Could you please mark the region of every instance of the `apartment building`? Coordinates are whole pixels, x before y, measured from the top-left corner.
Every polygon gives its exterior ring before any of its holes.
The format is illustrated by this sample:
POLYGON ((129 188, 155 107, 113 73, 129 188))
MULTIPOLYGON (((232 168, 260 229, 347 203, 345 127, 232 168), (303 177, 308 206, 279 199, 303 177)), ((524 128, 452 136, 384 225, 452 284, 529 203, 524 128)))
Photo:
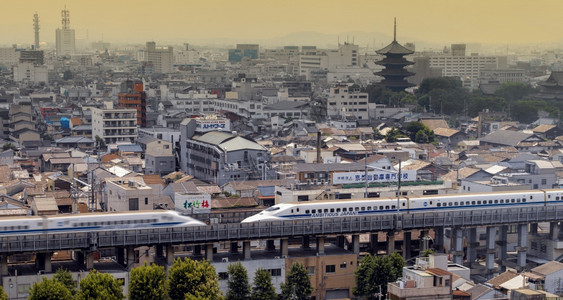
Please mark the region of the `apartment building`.
POLYGON ((350 116, 354 116, 359 120, 368 120, 368 93, 363 93, 358 89, 351 89, 348 85, 342 84, 336 84, 330 88, 329 95, 327 101, 327 116, 333 119, 344 119, 350 116))
POLYGON ((129 109, 135 109, 137 112, 137 124, 141 127, 146 127, 147 123, 146 108, 146 95, 144 91, 143 84, 141 81, 137 81, 127 80, 121 84, 121 91, 118 95, 118 108, 129 109))
POLYGON ((129 142, 133 143, 137 137, 137 109, 113 109, 113 105, 109 105, 109 108, 102 109, 96 108, 92 108, 92 134, 94 137, 98 136, 104 140, 106 144, 120 142, 129 142))
POLYGON ((358 66, 358 56, 359 46, 349 43, 339 44, 338 49, 324 50, 317 50, 315 49, 311 51, 304 48, 302 49, 303 54, 299 56, 299 75, 303 75, 309 80, 310 80, 314 72, 320 70, 334 70, 340 67, 358 66))
POLYGON ((173 69, 174 58, 173 47, 170 46, 166 47, 156 47, 156 42, 146 42, 146 49, 142 55, 142 60, 151 64, 152 68, 152 73, 172 73, 173 69))

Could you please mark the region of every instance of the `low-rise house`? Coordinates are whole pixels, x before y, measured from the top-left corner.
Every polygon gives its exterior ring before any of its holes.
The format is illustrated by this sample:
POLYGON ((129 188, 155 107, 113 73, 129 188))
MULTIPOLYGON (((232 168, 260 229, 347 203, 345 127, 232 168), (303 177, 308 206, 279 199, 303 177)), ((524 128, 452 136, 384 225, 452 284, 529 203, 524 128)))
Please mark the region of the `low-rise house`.
POLYGON ((563 286, 561 283, 563 276, 563 263, 555 261, 551 261, 544 264, 534 268, 529 271, 522 274, 528 278, 528 283, 530 284, 530 288, 540 290, 546 291, 550 293, 559 294, 563 293, 563 286))

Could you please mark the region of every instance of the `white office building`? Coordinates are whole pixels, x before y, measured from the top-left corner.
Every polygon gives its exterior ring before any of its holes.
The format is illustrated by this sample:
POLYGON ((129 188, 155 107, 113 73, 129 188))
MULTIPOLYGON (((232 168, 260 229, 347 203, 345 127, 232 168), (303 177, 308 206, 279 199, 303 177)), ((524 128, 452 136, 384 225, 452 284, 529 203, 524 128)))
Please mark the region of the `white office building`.
POLYGON ((368 120, 368 93, 363 93, 356 89, 352 90, 348 85, 342 84, 338 84, 331 87, 327 101, 327 116, 334 120, 344 119, 350 116, 354 116, 359 120, 368 120))
POLYGON ((105 109, 92 108, 92 133, 93 137, 100 136, 98 137, 103 138, 106 144, 120 142, 129 142, 133 143, 137 138, 137 109, 115 109, 110 105, 105 109))

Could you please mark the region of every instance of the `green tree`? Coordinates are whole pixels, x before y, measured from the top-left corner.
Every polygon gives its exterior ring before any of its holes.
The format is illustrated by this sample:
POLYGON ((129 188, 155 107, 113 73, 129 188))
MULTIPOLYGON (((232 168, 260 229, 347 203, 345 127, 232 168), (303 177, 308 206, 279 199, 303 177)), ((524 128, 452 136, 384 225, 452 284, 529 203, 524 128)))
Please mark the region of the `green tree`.
POLYGON ((28 299, 33 300, 68 300, 72 299, 72 295, 70 291, 66 288, 64 284, 54 279, 43 277, 42 282, 35 282, 30 290, 28 299))
POLYGON ((131 272, 129 286, 129 299, 158 300, 167 299, 166 271, 165 273, 164 267, 153 264, 149 266, 147 265, 134 268, 131 272))
POLYGON ((250 293, 247 271, 241 262, 237 262, 228 265, 227 272, 229 276, 228 283, 228 289, 226 297, 227 300, 242 300, 247 299, 250 293))
POLYGON ((100 136, 96 135, 95 138, 96 144, 98 149, 102 149, 106 148, 106 144, 104 140, 100 136))
POLYGON ((530 85, 525 83, 515 82, 508 82, 502 84, 499 89, 494 92, 496 96, 504 98, 506 101, 511 102, 526 98, 534 92, 534 88, 530 85))
POLYGON ((371 299, 375 299, 377 294, 380 292, 385 295, 387 291, 387 283, 392 282, 402 275, 402 269, 405 264, 404 260, 398 253, 394 253, 389 256, 373 256, 368 254, 360 260, 358 267, 355 273, 355 277, 356 285, 354 289, 354 295, 361 296, 371 299))
POLYGON ((389 130, 385 136, 385 137, 386 142, 390 142, 388 143, 394 142, 399 138, 405 136, 396 128, 394 127, 390 130, 389 130))
POLYGON ((80 281, 80 288, 77 293, 76 299, 81 300, 119 300, 124 299, 121 283, 111 275, 106 273, 101 273, 94 269, 93 268, 85 278, 80 281))
POLYGON ((269 300, 271 299, 276 300, 277 296, 275 289, 272 283, 272 278, 270 272, 261 268, 259 268, 255 273, 255 275, 250 299, 261 300, 269 300))
POLYGON ((2 150, 4 151, 12 149, 10 150, 16 150, 16 146, 14 144, 10 143, 5 143, 4 145, 3 143, 2 150))
POLYGON ((393 252, 388 258, 389 261, 391 266, 392 273, 392 277, 391 281, 395 281, 397 279, 402 276, 403 268, 405 266, 406 262, 404 258, 397 252, 393 252))
POLYGON ((529 124, 537 120, 538 116, 538 108, 544 103, 539 103, 534 101, 526 100, 519 100, 511 106, 511 113, 512 119, 518 121, 522 123, 529 124))
POLYGON ((417 91, 417 95, 422 95, 430 93, 433 90, 439 90, 437 89, 446 90, 454 90, 463 88, 461 80, 457 77, 437 77, 435 78, 427 78, 422 81, 417 91))
POLYGON ((0 286, 0 300, 8 300, 8 296, 5 292, 2 286, 0 286))
POLYGON ((71 274, 68 270, 61 268, 59 268, 56 272, 53 278, 57 281, 63 284, 71 293, 73 296, 76 292, 76 283, 73 279, 71 274))
POLYGON ((168 282, 169 286, 169 295, 172 300, 179 300, 188 299, 188 297, 195 299, 209 299, 211 300, 222 299, 221 292, 220 294, 218 279, 214 267, 207 261, 203 261, 199 262, 186 258, 183 260, 178 258, 174 262, 169 271, 169 278, 168 282))
POLYGON ((434 250, 431 248, 429 248, 425 250, 424 251, 421 255, 423 257, 428 257, 429 255, 434 253, 434 250))
POLYGON ((295 299, 304 300, 309 299, 312 292, 313 292, 313 288, 310 282, 307 269, 303 265, 296 262, 292 264, 289 272, 286 276, 285 282, 281 286, 282 293, 281 296, 282 299, 295 299))

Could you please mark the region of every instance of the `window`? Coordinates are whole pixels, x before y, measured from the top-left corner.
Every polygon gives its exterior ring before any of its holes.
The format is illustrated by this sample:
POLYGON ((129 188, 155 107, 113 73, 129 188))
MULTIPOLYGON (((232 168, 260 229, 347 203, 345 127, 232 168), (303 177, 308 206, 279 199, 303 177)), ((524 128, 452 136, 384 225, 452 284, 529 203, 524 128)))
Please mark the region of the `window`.
POLYGON ((310 213, 310 210, 306 209, 308 210, 305 210, 305 213, 308 214, 310 213))
POLYGON ((218 274, 219 280, 228 280, 228 273, 226 272, 219 272, 218 274))
POLYGON ((335 265, 326 265, 325 271, 327 272, 325 273, 335 273, 335 265))
POLYGON ((336 212, 340 212, 341 210, 342 209, 338 208, 337 207, 336 212))
POLYGON ((277 277, 281 276, 281 269, 269 269, 270 273, 272 277, 277 277))
POLYGON ((437 203, 437 207, 441 207, 441 203, 437 203))
POLYGON ((340 268, 343 269, 341 268, 346 268, 347 265, 346 262, 344 262, 340 264, 340 268))
POLYGON ((312 213, 315 214, 316 213, 316 209, 312 209, 312 213))
POLYGON ((130 198, 129 201, 129 210, 139 210, 139 199, 137 198, 130 198))
POLYGON ((541 183, 542 185, 546 185, 547 183, 547 179, 542 179, 541 183))
POLYGON ((145 197, 145 205, 148 205, 148 199, 149 198, 145 197))
POLYGON ((308 274, 311 275, 315 274, 315 267, 313 266, 309 266, 311 267, 307 267, 308 274))

